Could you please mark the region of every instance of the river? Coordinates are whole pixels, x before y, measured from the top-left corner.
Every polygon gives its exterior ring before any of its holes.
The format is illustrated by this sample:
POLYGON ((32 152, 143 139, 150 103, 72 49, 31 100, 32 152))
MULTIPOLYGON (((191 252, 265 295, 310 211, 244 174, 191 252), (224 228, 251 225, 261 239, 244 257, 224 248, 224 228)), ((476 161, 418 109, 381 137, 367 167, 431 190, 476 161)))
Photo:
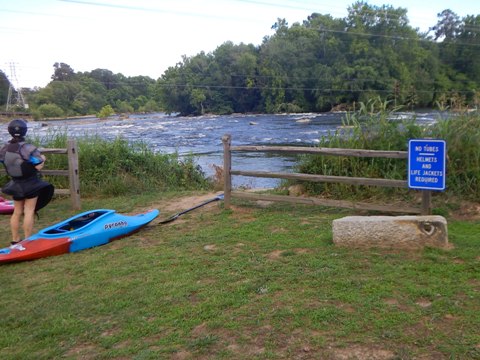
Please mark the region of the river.
MULTIPOLYGON (((93 135, 98 135, 106 139, 124 138, 130 141, 143 141, 151 145, 154 151, 169 153, 177 152, 182 156, 193 155, 197 164, 201 166, 207 176, 211 176, 215 173, 212 164, 223 166, 223 151, 222 136, 230 133, 232 137, 232 145, 279 145, 312 146, 318 144, 321 137, 335 131, 341 125, 345 114, 341 113, 266 115, 242 115, 186 117, 171 116, 161 113, 141 115, 131 115, 127 118, 114 117, 103 120, 89 118, 34 122, 30 122, 28 135, 42 138, 57 132, 66 132, 69 137, 75 138, 93 135)), ((295 157, 277 154, 251 153, 233 153, 232 168, 239 170, 285 171, 292 168, 296 161, 295 157)), ((232 179, 234 187, 261 188, 279 185, 279 180, 236 176, 232 179)), ((423 113, 397 113, 396 118, 404 118, 416 116, 417 122, 428 123, 434 122, 438 117, 438 113, 427 112, 423 113)), ((2 141, 8 140, 8 134, 2 131, 2 141)))

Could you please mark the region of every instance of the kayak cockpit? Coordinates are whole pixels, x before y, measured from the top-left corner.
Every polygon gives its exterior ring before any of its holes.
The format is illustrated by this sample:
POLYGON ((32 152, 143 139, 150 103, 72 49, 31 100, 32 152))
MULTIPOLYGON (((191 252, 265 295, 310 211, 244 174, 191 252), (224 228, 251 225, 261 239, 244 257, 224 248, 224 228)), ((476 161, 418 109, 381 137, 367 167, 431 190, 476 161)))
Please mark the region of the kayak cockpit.
POLYGON ((99 218, 106 214, 114 212, 113 210, 96 210, 80 214, 79 215, 57 225, 46 229, 40 232, 46 235, 50 235, 61 234, 74 231, 81 229, 90 224, 99 218))

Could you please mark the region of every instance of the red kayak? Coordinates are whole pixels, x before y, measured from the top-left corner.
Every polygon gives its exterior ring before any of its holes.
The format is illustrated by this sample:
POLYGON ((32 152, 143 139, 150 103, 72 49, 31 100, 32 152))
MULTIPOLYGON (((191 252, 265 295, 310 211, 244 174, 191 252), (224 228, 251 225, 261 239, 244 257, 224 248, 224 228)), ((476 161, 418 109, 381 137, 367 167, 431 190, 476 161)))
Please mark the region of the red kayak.
POLYGON ((7 200, 1 197, 0 198, 0 214, 9 214, 13 213, 14 209, 14 205, 13 201, 7 200))

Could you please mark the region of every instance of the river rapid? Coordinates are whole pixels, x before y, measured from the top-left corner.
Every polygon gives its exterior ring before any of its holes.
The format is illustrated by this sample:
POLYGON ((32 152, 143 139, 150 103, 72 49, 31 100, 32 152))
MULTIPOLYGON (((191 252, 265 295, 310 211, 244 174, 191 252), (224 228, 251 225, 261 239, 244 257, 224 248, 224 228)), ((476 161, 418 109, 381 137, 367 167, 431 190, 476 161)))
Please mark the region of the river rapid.
MULTIPOLYGON (((161 113, 132 115, 127 118, 113 117, 103 120, 91 118, 30 122, 28 135, 41 138, 60 132, 74 138, 96 135, 106 139, 121 137, 130 141, 143 141, 149 144, 154 152, 171 153, 177 152, 182 156, 193 155, 196 163, 200 166, 207 176, 211 176, 215 173, 213 165, 223 166, 223 150, 222 137, 226 134, 232 135, 232 145, 274 145, 315 146, 321 138, 335 132, 343 123, 345 113, 303 114, 265 115, 242 115, 185 117, 173 116, 161 113)), ((232 168, 238 170, 275 171, 288 171, 296 162, 296 157, 283 154, 247 153, 237 153, 232 156, 232 168)), ((280 180, 234 176, 233 187, 261 188, 279 185, 280 180)), ((410 118, 415 117, 417 122, 432 123, 439 117, 439 113, 397 113, 396 118, 410 118)), ((4 142, 10 138, 5 130, 0 137, 4 142)))

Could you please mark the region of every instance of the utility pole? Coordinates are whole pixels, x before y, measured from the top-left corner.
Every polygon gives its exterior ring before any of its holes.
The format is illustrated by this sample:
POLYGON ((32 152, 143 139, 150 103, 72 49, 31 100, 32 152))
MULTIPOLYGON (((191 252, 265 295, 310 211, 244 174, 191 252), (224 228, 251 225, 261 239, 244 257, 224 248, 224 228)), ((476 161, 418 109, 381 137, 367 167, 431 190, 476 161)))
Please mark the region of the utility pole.
POLYGON ((21 107, 23 109, 27 109, 29 104, 26 104, 21 89, 18 85, 18 81, 16 73, 15 64, 12 62, 9 63, 10 69, 9 88, 8 92, 6 108, 6 112, 9 112, 11 108, 17 107, 21 107), (16 86, 14 88, 14 81, 16 86))

